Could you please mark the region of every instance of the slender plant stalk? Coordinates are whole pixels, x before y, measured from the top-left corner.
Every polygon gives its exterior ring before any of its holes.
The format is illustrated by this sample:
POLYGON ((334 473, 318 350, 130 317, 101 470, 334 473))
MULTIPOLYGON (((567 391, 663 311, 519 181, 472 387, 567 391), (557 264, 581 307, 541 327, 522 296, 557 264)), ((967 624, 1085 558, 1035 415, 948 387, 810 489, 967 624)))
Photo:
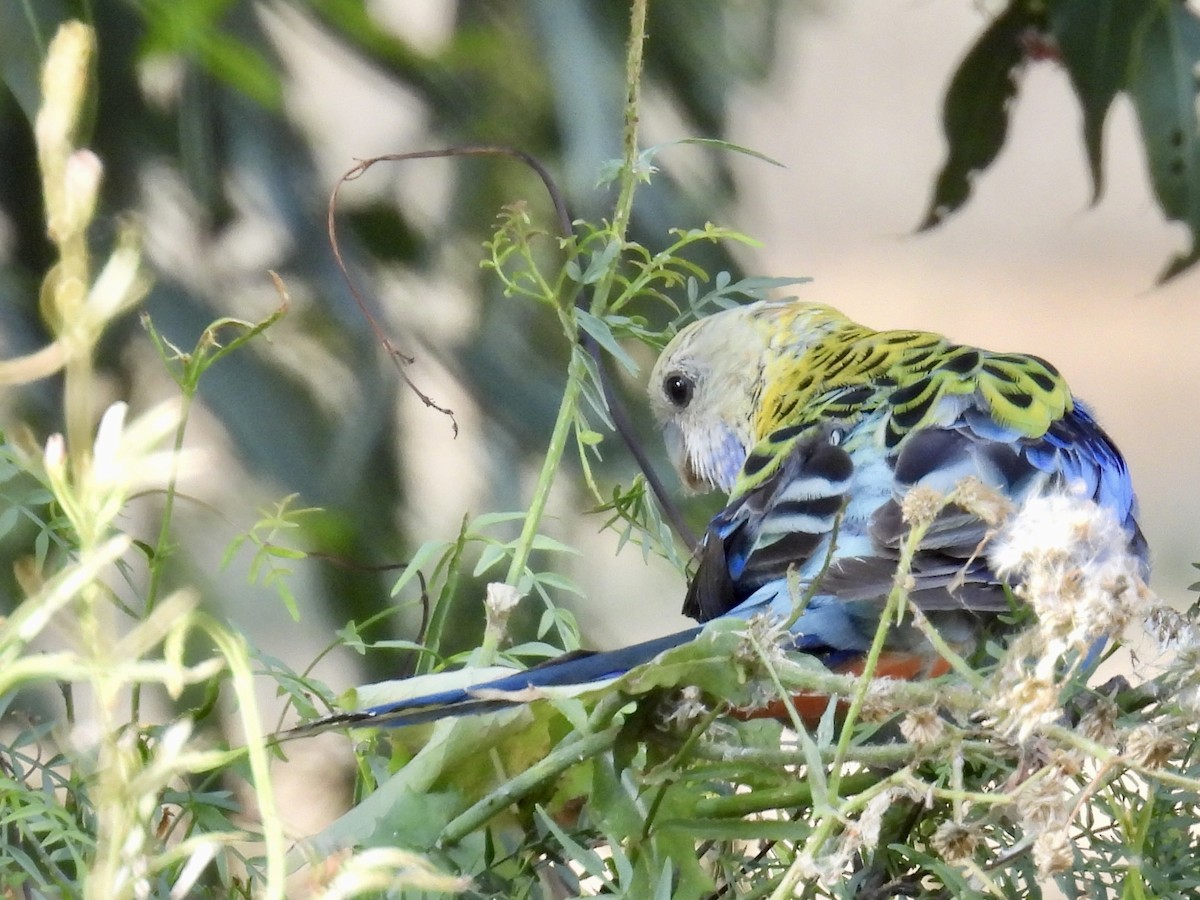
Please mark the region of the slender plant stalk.
POLYGON ((601 731, 586 735, 576 734, 560 743, 557 748, 531 767, 507 782, 499 789, 476 803, 446 825, 441 834, 440 843, 447 845, 456 843, 487 822, 501 810, 517 801, 539 785, 557 776, 583 760, 611 747, 622 727, 618 724, 601 731))
MULTIPOLYGON (((572 353, 567 382, 552 433, 521 533, 516 542, 505 582, 515 588, 520 587, 558 470, 567 447, 571 429, 575 421, 585 373, 577 356, 572 353)), ((626 68, 627 89, 622 164, 619 177, 619 192, 612 227, 614 239, 623 243, 628 226, 638 178, 638 115, 646 20, 647 0, 633 0, 626 68)), ((598 282, 593 296, 592 311, 593 315, 603 315, 616 275, 615 265, 598 282)), ((487 635, 476 657, 478 664, 487 665, 494 657, 500 635, 487 635)), ((578 342, 578 329, 573 316, 563 315, 572 345, 578 342)))
POLYGON ((525 571, 532 548, 563 454, 566 449, 582 385, 583 374, 574 356, 568 371, 568 378, 545 458, 521 533, 517 541, 505 583, 517 588, 525 571))
MULTIPOLYGON (((148 616, 153 610, 161 593, 162 580, 166 563, 171 551, 170 535, 178 484, 179 468, 185 434, 194 392, 183 391, 181 403, 180 419, 174 438, 171 470, 166 487, 159 531, 150 563, 144 614, 148 616)), ((136 683, 131 690, 131 721, 136 723, 140 717, 141 683, 136 683)))
POLYGON ((638 164, 639 160, 638 137, 640 106, 640 91, 644 59, 643 52, 646 36, 646 20, 648 0, 636 0, 632 3, 630 34, 627 52, 625 81, 627 90, 624 114, 623 143, 623 157, 618 198, 613 221, 613 230, 618 239, 623 240, 631 217, 633 199, 639 177, 638 164))

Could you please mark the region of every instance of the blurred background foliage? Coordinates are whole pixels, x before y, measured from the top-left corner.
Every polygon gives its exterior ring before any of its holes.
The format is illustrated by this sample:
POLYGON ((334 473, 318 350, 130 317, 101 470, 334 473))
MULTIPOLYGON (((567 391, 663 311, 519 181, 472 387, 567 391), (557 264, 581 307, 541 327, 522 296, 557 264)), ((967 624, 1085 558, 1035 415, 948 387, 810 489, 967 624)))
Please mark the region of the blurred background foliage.
MULTIPOLYGON (((339 221, 346 259, 399 346, 417 355, 416 383, 459 414, 464 436, 453 441, 448 423, 405 392, 333 264, 324 223, 328 191, 356 157, 468 143, 505 144, 533 153, 553 171, 575 217, 603 217, 614 199, 600 174, 619 153, 627 5, 616 0, 477 0, 389 3, 350 0, 256 3, 245 0, 25 0, 0 7, 0 344, 6 357, 26 353, 46 340, 35 287, 53 256, 45 235, 30 119, 37 102, 36 71, 56 23, 73 15, 94 23, 100 42, 91 145, 107 166, 96 244, 111 243, 127 210, 141 219, 156 282, 144 308, 165 337, 184 349, 218 316, 260 319, 278 304, 267 270, 282 274, 293 309, 267 340, 224 360, 205 377, 192 437, 213 453, 212 476, 194 485, 182 521, 191 529, 175 562, 179 582, 198 583, 241 622, 279 633, 287 618, 268 590, 218 570, 224 547, 281 496, 296 494, 294 505, 321 507, 287 538, 313 554, 292 586, 305 608, 331 629, 389 608, 390 573, 372 567, 400 564, 424 539, 452 537, 464 514, 524 508, 532 461, 542 453, 562 384, 565 353, 554 323, 529 306, 503 300, 478 263, 503 205, 522 201, 551 230, 551 208, 534 174, 507 160, 416 161, 379 169, 342 191, 339 221)), ((1101 141, 1106 115, 1119 94, 1134 102, 1158 206, 1192 233, 1191 248, 1170 266, 1194 260, 1200 215, 1200 144, 1186 76, 1200 56, 1200 20, 1187 4, 1015 0, 985 17, 954 74, 947 69, 942 124, 950 150, 930 183, 928 227, 959 207, 1005 144, 1024 65, 1047 58, 1062 65, 1080 104, 1084 148, 1096 196, 1102 189, 1101 141)), ((651 4, 642 118, 646 145, 695 136, 726 139, 739 90, 769 81, 795 19, 826 12, 820 0, 656 0, 651 4)), ((727 149, 673 145, 653 158, 659 170, 639 194, 630 236, 655 251, 668 240, 667 229, 727 220, 738 188, 727 149)), ((111 395, 144 404, 174 390, 133 316, 109 334, 99 364, 111 395)), ((48 381, 0 398, 0 414, 43 435, 59 427, 57 383, 48 381)), ((472 646, 482 627, 480 581, 464 576, 450 646, 472 646)), ((602 518, 577 515, 584 502, 576 496, 555 508, 568 543, 596 534, 602 518)), ((0 597, 16 597, 11 564, 30 538, 18 529, 0 542, 0 597)), ((711 273, 740 269, 726 247, 710 247, 695 260, 711 273)), ((633 466, 615 443, 605 449, 605 475, 628 481, 633 466)), ((376 636, 413 636, 417 611, 402 622, 387 619, 376 636)), ((368 677, 395 673, 395 657, 367 653, 368 677)), ((691 519, 700 525, 713 505, 692 500, 691 519)), ((639 577, 638 592, 679 583, 639 577)), ((154 497, 137 510, 153 533, 154 497)), ((649 450, 660 452, 648 422, 638 418, 649 450)), ((621 385, 639 414, 640 384, 621 385)))
MULTIPOLYGON (((420 4, 414 16, 355 0, 260 4, 233 0, 151 0, 100 3, 42 1, 0 5, 0 57, 6 91, 0 91, 0 338, 7 356, 28 352, 46 341, 35 287, 53 257, 45 236, 30 120, 37 103, 36 68, 58 21, 74 15, 95 24, 99 45, 94 131, 84 140, 105 162, 106 178, 95 240, 112 241, 118 215, 130 210, 142 220, 155 284, 143 308, 165 338, 186 349, 217 316, 259 319, 278 302, 265 272, 276 270, 288 285, 293 310, 266 342, 229 357, 205 376, 194 433, 220 448, 184 519, 196 533, 176 562, 178 577, 215 588, 220 549, 254 518, 254 507, 293 493, 299 505, 323 508, 287 540, 324 556, 295 590, 335 626, 389 606, 390 576, 367 567, 403 561, 431 523, 455 525, 467 508, 427 509, 439 478, 475 487, 471 511, 523 509, 522 465, 542 452, 560 393, 565 355, 555 323, 497 295, 477 265, 502 205, 522 200, 552 229, 550 206, 533 174, 503 159, 412 162, 376 171, 342 191, 339 240, 357 280, 401 347, 419 357, 412 377, 435 397, 466 415, 464 441, 488 448, 478 471, 412 472, 413 435, 451 442, 448 422, 401 395, 401 385, 333 265, 325 229, 325 204, 335 179, 358 156, 469 143, 506 144, 536 155, 554 171, 574 216, 601 216, 613 199, 598 183, 604 162, 619 157, 627 3, 538 0, 420 4), (342 98, 351 134, 331 135, 313 124, 300 95, 312 55, 358 75, 342 98), (384 97, 410 130, 398 144, 355 144, 354 120, 392 115, 372 97, 384 97), (423 15, 445 36, 432 43, 406 36, 423 15)), ((780 1, 661 0, 652 4, 645 87, 648 109, 683 135, 724 136, 731 89, 770 71, 780 1)), ((654 250, 668 241, 667 230, 716 220, 735 192, 724 151, 688 148, 686 172, 676 173, 671 152, 639 200, 630 236, 654 250)), ((110 334, 98 365, 113 395, 145 403, 173 390, 134 316, 110 334)), ((58 386, 49 380, 3 400, 3 415, 44 434, 60 428, 58 386)), ((213 591, 239 621, 271 614, 244 608, 251 589, 227 582, 213 591)), ((0 594, 17 597, 11 562, 27 543, 17 531, 1 547, 0 594)), ((464 611, 458 637, 464 647, 477 640, 483 616, 464 611)), ((716 247, 699 263, 713 272, 737 267, 716 247)), ((394 674, 395 658, 367 655, 376 675, 394 674)), ((482 587, 465 578, 459 594, 478 603, 482 587)), ((631 466, 610 450, 605 461, 628 476, 631 466)))
MULTIPOLYGON (((411 377, 458 415, 462 436, 405 390, 334 267, 324 223, 329 191, 354 158, 464 143, 507 144, 535 154, 554 172, 575 216, 596 218, 612 209, 611 189, 599 183, 605 162, 619 157, 627 4, 609 0, 518 0, 367 3, 354 0, 254 3, 237 0, 28 0, 0 4, 0 349, 6 358, 36 350, 48 337, 38 307, 38 283, 54 257, 45 232, 30 121, 37 104, 36 68, 57 22, 75 15, 95 25, 100 41, 92 132, 81 140, 103 159, 107 175, 94 240, 106 250, 127 211, 141 220, 156 284, 143 307, 165 337, 187 349, 216 317, 261 319, 279 303, 266 271, 279 272, 291 293, 291 311, 266 339, 224 359, 206 375, 189 437, 210 454, 209 474, 186 486, 174 575, 255 635, 256 643, 300 669, 326 644, 333 629, 392 608, 392 574, 373 567, 401 564, 424 540, 452 539, 465 514, 522 509, 560 397, 566 353, 552 320, 501 296, 479 263, 502 206, 525 201, 549 231, 554 220, 542 187, 531 173, 503 159, 414 162, 379 169, 342 190, 340 243, 364 295, 401 347, 418 357, 411 377), (312 552, 307 562, 279 558, 305 614, 297 627, 267 586, 247 584, 245 549, 231 572, 219 571, 224 549, 281 497, 295 494, 294 506, 322 508, 277 539, 312 552), (334 95, 335 118, 317 114, 312 94, 334 95)), ((772 76, 783 22, 821 11, 820 0, 653 0, 642 112, 646 145, 694 135, 748 142, 730 125, 736 91, 772 76)), ((942 118, 951 148, 931 192, 930 216, 953 212, 1004 147, 1017 84, 1015 69, 1056 49, 1042 40, 1043 4, 1016 0, 981 30, 948 86, 942 118), (1002 57, 985 52, 998 33, 1008 42, 1002 57)), ((670 240, 667 231, 727 219, 738 189, 728 151, 689 145, 658 154, 655 178, 639 193, 630 236, 655 251, 670 240)), ((176 391, 133 315, 109 333, 98 363, 109 399, 128 398, 139 408, 176 391)), ((1167 130, 1145 133, 1151 180, 1160 207, 1195 233, 1200 223, 1200 137, 1186 129, 1177 147, 1167 130)), ((1171 73, 1190 73, 1200 50, 1196 18, 1187 5, 1140 0, 1096 0, 1115 28, 1172 44, 1171 73), (1153 14, 1155 28, 1133 29, 1133 20, 1153 14)), ((1096 192, 1104 116, 1116 93, 1133 93, 1141 115, 1158 95, 1139 82, 1079 82, 1090 61, 1071 57, 1071 77, 1085 113, 1085 148, 1096 192)), ((0 395, 0 423, 22 423, 40 437, 61 428, 56 381, 0 395)), ((481 580, 462 577, 450 644, 473 647, 483 626, 481 580)), ((552 510, 568 544, 592 538, 605 517, 579 515, 591 501, 568 490, 552 510)), ((32 530, 17 528, 0 541, 0 613, 18 597, 12 561, 28 551, 32 530)), ((623 589, 608 546, 583 555, 589 595, 623 589)), ((677 607, 683 579, 655 582, 640 568, 632 590, 645 606, 677 607)), ((395 654, 372 652, 362 657, 362 673, 337 672, 336 685, 395 675, 404 665, 395 654)), ((155 534, 157 496, 128 510, 131 534, 155 534)), ((634 467, 614 443, 605 449, 605 477, 628 481, 634 467)), ((1092 7, 1083 0, 1053 0, 1060 28, 1079 23, 1092 7)), ((405 621, 389 618, 370 638, 414 637, 416 610, 405 621)), ((724 247, 695 257, 711 273, 741 268, 724 247)), ((871 289, 895 306, 901 278, 888 271, 890 290, 871 289)), ((952 312, 988 300, 959 292, 952 312)), ((640 414, 641 384, 620 385, 640 414)), ((649 450, 659 453, 649 422, 637 420, 649 450)), ((690 514, 702 523, 712 502, 700 500, 690 514)), ((316 805, 310 783, 301 777, 303 804, 316 805)), ((1193 104, 1167 111, 1195 123, 1193 104)), ((532 631, 539 611, 530 608, 522 628, 532 631)), ((930 271, 910 280, 928 291, 930 271)), ((799 219, 830 225, 811 210, 799 219)), ((626 637, 639 620, 616 626, 626 637)))

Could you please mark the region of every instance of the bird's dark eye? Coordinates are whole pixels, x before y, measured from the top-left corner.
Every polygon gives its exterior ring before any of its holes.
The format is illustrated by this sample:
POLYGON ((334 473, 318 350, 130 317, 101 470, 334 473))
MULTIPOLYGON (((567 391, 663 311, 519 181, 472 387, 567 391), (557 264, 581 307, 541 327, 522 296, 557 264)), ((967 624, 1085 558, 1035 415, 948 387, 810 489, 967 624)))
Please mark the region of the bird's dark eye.
POLYGON ((665 377, 663 384, 664 393, 670 403, 679 408, 685 408, 691 401, 694 391, 694 381, 689 377, 680 373, 671 373, 665 377))

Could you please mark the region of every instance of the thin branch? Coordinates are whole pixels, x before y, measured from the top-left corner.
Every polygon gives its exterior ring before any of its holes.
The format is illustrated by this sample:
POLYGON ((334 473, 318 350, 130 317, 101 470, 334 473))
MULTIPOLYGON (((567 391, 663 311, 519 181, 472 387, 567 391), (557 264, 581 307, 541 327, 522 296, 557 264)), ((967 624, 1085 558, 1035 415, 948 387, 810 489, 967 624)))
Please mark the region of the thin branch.
MULTIPOLYGON (((564 197, 550 173, 537 158, 519 149, 497 145, 465 145, 438 149, 386 155, 361 159, 338 180, 331 194, 327 211, 327 226, 332 254, 347 286, 378 340, 393 360, 406 384, 426 405, 450 417, 455 437, 459 432, 454 412, 440 405, 416 386, 405 371, 415 359, 398 348, 369 309, 348 271, 338 243, 335 216, 339 192, 344 183, 358 179, 379 162, 471 156, 501 156, 519 161, 534 171, 542 182, 553 205, 558 229, 562 239, 571 240, 574 236, 572 219, 564 197)), ((602 348, 593 337, 583 332, 580 337, 580 344, 596 363, 604 396, 616 431, 639 467, 670 525, 690 549, 696 546, 698 539, 688 526, 681 511, 657 473, 636 434, 624 403, 613 386, 602 348)), ((586 311, 589 303, 581 296, 576 306, 586 311)), ((623 221, 629 219, 627 209, 623 221)))

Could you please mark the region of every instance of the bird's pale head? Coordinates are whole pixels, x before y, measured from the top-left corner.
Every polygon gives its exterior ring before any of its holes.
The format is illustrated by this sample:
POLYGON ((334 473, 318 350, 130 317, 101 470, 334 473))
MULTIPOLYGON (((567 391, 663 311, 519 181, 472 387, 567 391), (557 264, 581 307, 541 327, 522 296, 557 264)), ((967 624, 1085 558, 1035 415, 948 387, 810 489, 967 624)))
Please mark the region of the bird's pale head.
POLYGON ((784 355, 800 356, 843 318, 829 307, 796 301, 762 301, 707 316, 681 330, 662 352, 650 376, 649 389, 652 410, 663 427, 668 453, 683 482, 697 491, 716 487, 729 492, 752 446, 764 435, 758 434, 758 405, 773 361, 784 355))

